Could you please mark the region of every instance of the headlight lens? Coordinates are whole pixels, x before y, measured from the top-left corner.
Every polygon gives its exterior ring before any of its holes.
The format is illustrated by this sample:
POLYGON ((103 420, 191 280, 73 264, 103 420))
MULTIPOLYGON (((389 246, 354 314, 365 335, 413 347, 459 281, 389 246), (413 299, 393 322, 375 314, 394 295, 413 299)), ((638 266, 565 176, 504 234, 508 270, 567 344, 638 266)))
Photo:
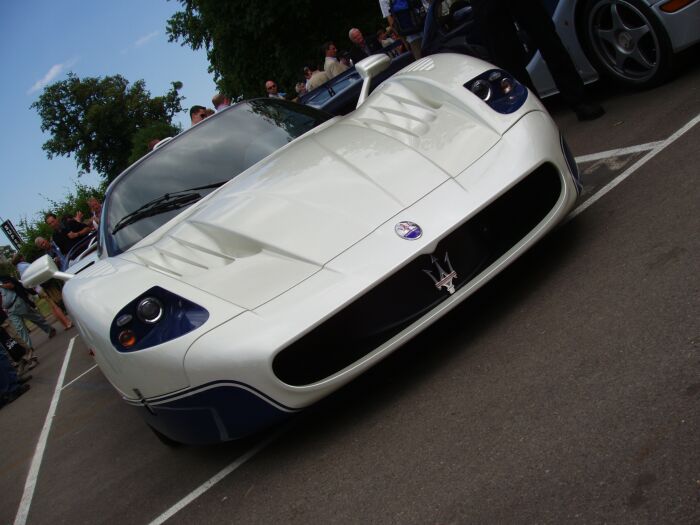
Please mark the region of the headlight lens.
POLYGON ((478 79, 471 85, 470 90, 476 95, 484 101, 488 101, 491 95, 491 86, 489 82, 482 79, 478 79))
POLYGON ((169 341, 184 335, 203 325, 208 318, 209 312, 195 303, 157 286, 146 291, 121 309, 114 318, 110 332, 110 339, 116 350, 123 352, 132 352, 152 347, 169 341))
POLYGON ((137 307, 137 314, 140 320, 148 324, 153 324, 158 322, 163 316, 163 305, 156 297, 146 297, 140 301, 137 307))
POLYGON ((472 92, 496 111, 503 114, 508 114, 517 111, 526 101, 528 94, 528 90, 511 75, 504 71, 499 69, 492 69, 484 73, 464 84, 465 88, 472 92))

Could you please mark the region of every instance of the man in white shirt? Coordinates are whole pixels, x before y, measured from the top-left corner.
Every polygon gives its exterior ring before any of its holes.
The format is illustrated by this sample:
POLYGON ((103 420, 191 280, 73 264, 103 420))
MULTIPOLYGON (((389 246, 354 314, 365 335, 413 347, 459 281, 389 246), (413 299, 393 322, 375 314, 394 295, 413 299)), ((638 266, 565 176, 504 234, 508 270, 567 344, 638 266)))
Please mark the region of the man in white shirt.
POLYGON ((323 44, 322 48, 325 56, 324 71, 328 77, 328 79, 331 79, 347 70, 349 68, 337 60, 337 49, 334 43, 329 41, 323 44))

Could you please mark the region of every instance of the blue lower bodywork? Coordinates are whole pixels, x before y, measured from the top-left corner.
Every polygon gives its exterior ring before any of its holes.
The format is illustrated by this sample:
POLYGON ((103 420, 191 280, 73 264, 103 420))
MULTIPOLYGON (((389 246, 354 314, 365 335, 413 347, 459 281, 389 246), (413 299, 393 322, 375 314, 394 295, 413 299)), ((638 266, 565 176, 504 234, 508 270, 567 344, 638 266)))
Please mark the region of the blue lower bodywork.
POLYGON ((210 444, 242 438, 279 423, 291 416, 296 411, 280 404, 249 386, 234 381, 220 381, 199 386, 190 390, 155 399, 127 400, 129 404, 135 407, 150 426, 171 440, 187 444, 210 444))

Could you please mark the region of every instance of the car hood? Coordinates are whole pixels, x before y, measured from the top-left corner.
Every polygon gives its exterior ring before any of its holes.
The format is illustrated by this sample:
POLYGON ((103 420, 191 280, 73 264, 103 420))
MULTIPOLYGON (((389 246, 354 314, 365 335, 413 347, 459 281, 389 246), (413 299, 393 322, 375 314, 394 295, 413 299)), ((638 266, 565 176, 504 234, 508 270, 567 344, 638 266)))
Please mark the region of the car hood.
POLYGON ((466 106, 426 104, 398 84, 393 90, 383 90, 350 116, 308 133, 238 176, 214 193, 159 229, 120 257, 174 277, 246 309, 254 309, 309 277, 332 259, 389 220, 411 220, 400 212, 473 163, 499 140, 500 134, 475 116, 466 106))

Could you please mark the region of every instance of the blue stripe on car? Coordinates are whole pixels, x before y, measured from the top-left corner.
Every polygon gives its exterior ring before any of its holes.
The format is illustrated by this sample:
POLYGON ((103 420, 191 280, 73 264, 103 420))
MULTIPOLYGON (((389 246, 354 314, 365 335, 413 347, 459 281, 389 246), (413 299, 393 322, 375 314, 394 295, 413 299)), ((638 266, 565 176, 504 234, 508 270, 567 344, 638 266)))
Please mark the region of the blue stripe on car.
POLYGON ((172 440, 182 443, 193 444, 205 444, 238 439, 255 433, 280 422, 289 417, 295 410, 284 406, 245 384, 232 381, 218 381, 183 392, 140 401, 129 399, 125 399, 131 406, 137 406, 139 411, 149 425, 172 440))

